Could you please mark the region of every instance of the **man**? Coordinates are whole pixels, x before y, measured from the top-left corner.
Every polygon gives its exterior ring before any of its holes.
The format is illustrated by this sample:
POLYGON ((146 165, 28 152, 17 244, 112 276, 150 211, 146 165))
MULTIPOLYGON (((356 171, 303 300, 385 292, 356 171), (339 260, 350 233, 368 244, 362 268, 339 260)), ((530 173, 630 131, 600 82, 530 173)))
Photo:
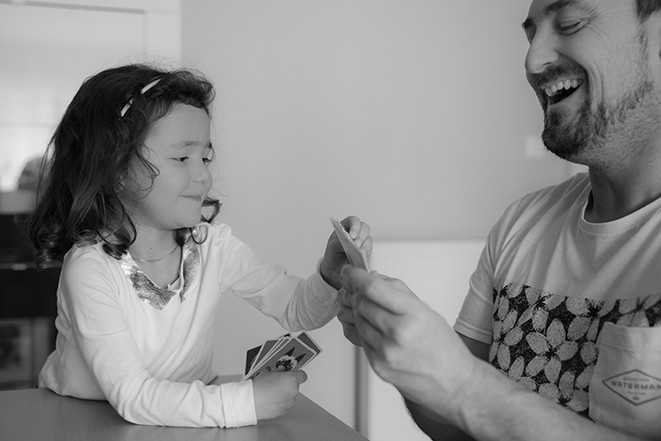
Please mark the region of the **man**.
POLYGON ((563 159, 589 166, 589 174, 580 174, 559 185, 527 195, 509 207, 489 235, 453 333, 444 319, 419 300, 403 282, 353 267, 343 269, 344 306, 338 315, 348 339, 362 346, 375 372, 401 392, 417 425, 433 439, 526 440, 628 440, 661 437, 661 153, 661 0, 533 0, 523 27, 530 44, 525 63, 527 77, 542 106, 545 120, 543 139, 548 149, 563 159))

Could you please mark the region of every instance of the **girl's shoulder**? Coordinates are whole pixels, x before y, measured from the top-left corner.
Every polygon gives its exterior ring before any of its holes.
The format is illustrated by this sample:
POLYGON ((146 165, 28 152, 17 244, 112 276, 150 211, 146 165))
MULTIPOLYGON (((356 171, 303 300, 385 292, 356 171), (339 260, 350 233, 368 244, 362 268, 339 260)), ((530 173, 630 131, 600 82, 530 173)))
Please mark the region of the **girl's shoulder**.
POLYGON ((232 256, 235 258, 246 253, 250 253, 250 247, 234 234, 231 226, 225 223, 217 222, 210 223, 204 222, 200 222, 193 230, 193 240, 189 240, 189 244, 195 244, 203 255, 207 256, 211 255, 218 256, 232 256))
POLYGON ((87 286, 94 285, 115 286, 121 272, 120 261, 109 255, 103 250, 103 243, 95 243, 93 244, 78 244, 73 246, 64 257, 61 273, 61 281, 63 285, 69 288, 83 284, 87 286))
POLYGON ((97 243, 75 244, 65 255, 63 261, 62 270, 63 276, 71 275, 79 277, 82 275, 86 276, 97 273, 107 273, 112 272, 112 267, 119 267, 119 261, 105 252, 103 248, 103 243, 99 242, 97 243))
POLYGON ((230 225, 220 222, 214 222, 210 223, 206 222, 201 222, 192 229, 193 239, 199 243, 211 242, 212 243, 229 239, 232 235, 232 229, 230 225))
POLYGON ((64 264, 68 263, 71 264, 75 262, 86 261, 96 261, 103 262, 107 259, 114 259, 104 251, 102 242, 97 242, 95 243, 82 243, 74 244, 64 257, 64 264))

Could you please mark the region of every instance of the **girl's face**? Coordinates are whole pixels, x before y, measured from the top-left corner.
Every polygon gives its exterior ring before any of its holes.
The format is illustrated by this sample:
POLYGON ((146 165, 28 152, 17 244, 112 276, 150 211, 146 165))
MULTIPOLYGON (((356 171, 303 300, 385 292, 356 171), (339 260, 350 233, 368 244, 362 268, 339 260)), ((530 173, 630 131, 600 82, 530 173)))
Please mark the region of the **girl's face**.
POLYGON ((145 141, 144 154, 146 159, 157 171, 157 175, 153 181, 147 168, 136 158, 130 168, 130 178, 126 183, 129 196, 125 202, 134 222, 139 229, 149 228, 169 231, 175 229, 194 226, 200 221, 202 200, 210 190, 212 181, 208 166, 212 159, 213 153, 210 138, 210 118, 204 110, 186 104, 176 104, 171 112, 153 124, 145 141))

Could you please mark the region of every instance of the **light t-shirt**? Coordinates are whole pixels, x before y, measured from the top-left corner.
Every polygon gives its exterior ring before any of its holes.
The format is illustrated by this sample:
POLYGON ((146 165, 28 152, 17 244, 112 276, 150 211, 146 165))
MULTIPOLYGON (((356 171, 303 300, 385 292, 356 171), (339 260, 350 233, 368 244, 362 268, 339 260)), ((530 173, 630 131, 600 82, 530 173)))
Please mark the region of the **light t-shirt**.
POLYGON ((633 213, 615 221, 596 224, 585 221, 584 215, 591 191, 588 174, 579 174, 561 184, 532 193, 511 205, 491 231, 475 272, 471 277, 469 291, 455 326, 457 333, 490 345, 489 362, 513 380, 574 411, 602 423, 635 433, 658 436, 661 432, 661 273, 661 198, 652 202, 633 213))
POLYGON ((140 424, 175 426, 210 426, 229 427, 254 424, 256 420, 251 381, 228 383, 219 385, 209 384, 217 375, 213 370, 213 326, 222 294, 232 292, 273 318, 290 331, 307 330, 319 327, 328 322, 338 312, 337 293, 317 272, 306 280, 288 275, 283 267, 267 263, 233 235, 229 226, 202 224, 195 230, 207 239, 199 245, 189 240, 183 248, 180 278, 172 289, 163 289, 154 285, 127 253, 119 261, 106 254, 100 244, 73 247, 65 256, 57 294, 58 304, 56 349, 48 358, 40 374, 38 386, 50 388, 58 394, 88 399, 108 400, 125 420, 140 424))

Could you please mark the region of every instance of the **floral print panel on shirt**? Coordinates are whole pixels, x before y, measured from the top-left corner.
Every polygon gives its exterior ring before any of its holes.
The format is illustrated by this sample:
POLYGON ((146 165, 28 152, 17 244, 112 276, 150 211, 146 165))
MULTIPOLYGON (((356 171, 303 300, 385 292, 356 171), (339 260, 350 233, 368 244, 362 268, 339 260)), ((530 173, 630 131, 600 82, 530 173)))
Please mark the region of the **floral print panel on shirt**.
POLYGON ((144 273, 140 267, 128 253, 123 254, 120 264, 125 276, 129 278, 138 296, 141 300, 157 309, 162 310, 169 302, 173 296, 179 293, 181 301, 184 301, 184 295, 194 280, 200 265, 199 247, 193 240, 187 240, 184 245, 181 265, 179 271, 179 277, 183 279, 182 289, 173 289, 163 288, 157 285, 144 273))
POLYGON ((494 289, 493 335, 488 361, 511 379, 580 414, 587 417, 589 410, 588 389, 598 355, 597 338, 604 324, 610 322, 624 326, 640 327, 661 326, 661 294, 633 299, 601 301, 584 298, 572 298, 539 290, 532 287, 508 284, 500 290, 494 289))

